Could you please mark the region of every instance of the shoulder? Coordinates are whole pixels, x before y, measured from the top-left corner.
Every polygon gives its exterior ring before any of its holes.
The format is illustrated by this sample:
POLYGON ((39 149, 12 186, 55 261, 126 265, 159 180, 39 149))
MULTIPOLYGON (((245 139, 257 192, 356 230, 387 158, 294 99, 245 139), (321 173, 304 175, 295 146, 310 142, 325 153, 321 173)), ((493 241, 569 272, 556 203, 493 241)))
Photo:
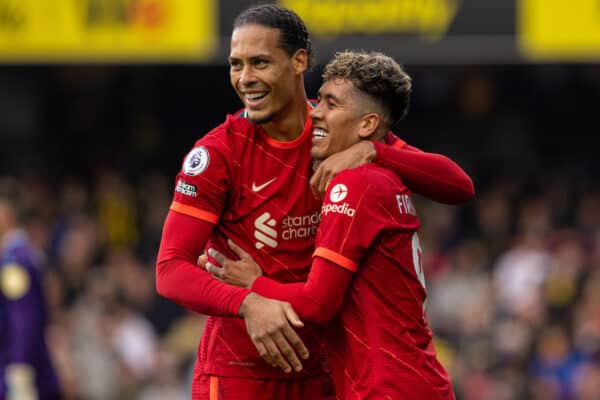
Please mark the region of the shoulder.
POLYGON ((204 172, 210 163, 215 162, 228 164, 235 158, 234 154, 239 153, 239 149, 247 145, 248 142, 252 142, 252 138, 255 133, 255 125, 250 122, 247 118, 240 117, 237 115, 227 115, 226 120, 199 139, 195 143, 191 150, 186 154, 183 164, 183 171, 188 175, 194 176, 204 172))
POLYGON ((376 165, 372 163, 369 163, 356 168, 345 170, 341 172, 333 178, 331 184, 344 184, 349 187, 355 187, 362 190, 377 189, 377 192, 397 192, 399 189, 403 191, 407 189, 401 178, 396 175, 391 171, 385 168, 376 165))
POLYGON ((209 146, 217 148, 227 147, 234 138, 243 138, 248 136, 255 132, 257 126, 238 113, 234 114, 235 115, 228 114, 224 122, 215 127, 201 138, 196 141, 195 147, 202 146, 209 146))
POLYGON ((330 183, 325 198, 324 203, 329 204, 342 204, 346 202, 353 207, 364 209, 378 209, 381 207, 391 207, 396 200, 398 195, 409 195, 410 193, 408 189, 396 175, 385 169, 371 164, 367 164, 360 167, 343 171, 334 177, 330 183))

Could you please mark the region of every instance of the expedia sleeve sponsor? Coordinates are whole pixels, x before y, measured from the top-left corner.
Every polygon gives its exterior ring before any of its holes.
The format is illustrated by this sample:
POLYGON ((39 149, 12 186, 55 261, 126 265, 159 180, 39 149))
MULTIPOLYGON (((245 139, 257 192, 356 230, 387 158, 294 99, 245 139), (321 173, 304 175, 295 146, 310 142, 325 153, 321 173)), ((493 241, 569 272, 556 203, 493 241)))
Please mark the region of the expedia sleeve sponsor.
POLYGON ((329 194, 329 202, 326 201, 322 206, 321 214, 325 216, 330 213, 337 213, 349 216, 350 217, 355 217, 356 209, 352 207, 348 202, 340 203, 347 197, 349 192, 347 186, 342 183, 337 183, 332 189, 329 194))
POLYGON ((342 204, 324 204, 322 207, 322 215, 326 215, 330 213, 336 213, 346 215, 353 218, 357 210, 351 207, 350 207, 349 203, 346 202, 342 204))
POLYGON ((189 196, 195 198, 197 197, 197 188, 195 185, 189 184, 180 179, 179 179, 175 190, 180 193, 186 196, 189 196))

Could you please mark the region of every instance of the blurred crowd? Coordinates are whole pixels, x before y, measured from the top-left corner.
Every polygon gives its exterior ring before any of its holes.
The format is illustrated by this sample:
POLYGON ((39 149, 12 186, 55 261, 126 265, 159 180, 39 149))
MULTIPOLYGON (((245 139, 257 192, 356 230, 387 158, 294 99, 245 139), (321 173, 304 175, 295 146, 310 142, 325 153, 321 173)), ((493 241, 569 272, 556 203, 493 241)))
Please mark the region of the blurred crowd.
POLYGON ((138 185, 131 185, 115 172, 103 171, 91 185, 74 179, 67 179, 54 186, 36 177, 21 177, 19 181, 25 226, 36 246, 45 250, 47 267, 45 287, 49 312, 48 341, 67 399, 189 399, 187 383, 203 321, 201 316, 186 313, 179 307, 157 297, 154 286, 154 262, 164 217, 169 206, 171 193, 170 181, 161 176, 150 176, 138 185))
MULTIPOLYGON (((548 174, 539 182, 526 182, 515 176, 492 182, 479 188, 475 202, 460 208, 440 205, 418 197, 417 207, 423 223, 421 232, 425 248, 425 265, 429 298, 427 307, 440 358, 451 373, 459 399, 573 399, 590 400, 600 398, 600 193, 558 173, 548 174)), ((158 246, 163 219, 171 199, 171 178, 157 173, 133 184, 114 171, 102 171, 91 183, 68 178, 54 186, 33 175, 19 180, 27 230, 37 246, 47 251, 46 287, 50 319, 49 342, 68 399, 189 399, 189 379, 204 318, 158 298, 154 289, 154 259, 158 246)))
POLYGON ((425 269, 428 274, 428 312, 442 360, 452 376, 457 393, 462 400, 489 399, 570 399, 591 400, 600 398, 600 192, 586 189, 578 191, 567 177, 557 174, 544 176, 544 186, 533 190, 525 186, 534 184, 514 177, 509 181, 496 181, 486 187, 481 187, 476 200, 468 210, 472 224, 461 224, 458 210, 429 203, 421 207, 425 248, 425 269))
MULTIPOLYGON (((432 67, 414 70, 415 96, 403 138, 429 151, 439 151, 456 159, 473 176, 477 193, 474 202, 460 207, 444 206, 419 197, 416 203, 421 220, 428 294, 427 309, 439 356, 451 375, 459 400, 600 400, 600 182, 595 149, 579 141, 577 122, 596 117, 590 109, 600 97, 600 71, 589 66, 574 78, 569 70, 550 68, 532 71, 461 69, 444 74, 432 67), (583 85, 589 90, 576 101, 568 101, 583 85)), ((225 96, 202 112, 202 97, 215 94, 201 88, 221 78, 226 85, 226 71, 218 78, 196 77, 186 68, 179 70, 180 80, 167 80, 166 72, 86 68, 46 69, 37 81, 19 89, 9 85, 0 98, 2 149, 2 175, 11 175, 19 184, 26 227, 32 239, 47 255, 46 290, 49 313, 48 340, 67 400, 100 399, 189 399, 190 376, 205 318, 157 297, 154 286, 154 264, 164 218, 172 198, 173 180, 181 159, 199 132, 205 132, 222 118, 226 110, 235 110, 235 99, 225 96), (24 116, 10 111, 28 109, 24 116)), ((0 83, 30 75, 10 71, 0 75, 0 83)))

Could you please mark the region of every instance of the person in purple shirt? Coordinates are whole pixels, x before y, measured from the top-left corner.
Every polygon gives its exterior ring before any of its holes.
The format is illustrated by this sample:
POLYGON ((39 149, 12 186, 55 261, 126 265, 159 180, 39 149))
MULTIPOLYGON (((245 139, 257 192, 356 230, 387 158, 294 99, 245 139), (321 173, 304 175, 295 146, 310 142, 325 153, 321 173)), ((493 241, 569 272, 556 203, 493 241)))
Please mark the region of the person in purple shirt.
POLYGON ((41 256, 29 241, 25 232, 19 225, 18 199, 14 186, 6 182, 0 182, 0 400, 53 400, 61 398, 58 380, 52 365, 45 338, 46 315, 44 294, 42 286, 42 261, 41 256))

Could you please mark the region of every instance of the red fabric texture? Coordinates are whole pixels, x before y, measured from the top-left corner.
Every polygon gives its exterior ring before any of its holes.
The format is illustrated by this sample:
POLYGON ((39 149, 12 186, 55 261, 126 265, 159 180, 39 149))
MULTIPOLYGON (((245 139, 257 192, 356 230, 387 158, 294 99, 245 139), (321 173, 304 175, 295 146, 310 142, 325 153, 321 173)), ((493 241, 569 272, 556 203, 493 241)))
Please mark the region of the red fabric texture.
POLYGON ((249 291, 245 289, 226 284, 214 278, 208 273, 197 266, 196 261, 213 230, 213 224, 171 210, 167 216, 163 230, 162 238, 158 256, 156 272, 156 284, 158 293, 193 311, 204 314, 236 317, 240 306, 249 291))
POLYGON ((401 178, 412 191, 438 202, 446 204, 460 204, 472 200, 475 193, 472 180, 460 166, 447 157, 439 154, 425 152, 408 144, 401 148, 394 147, 380 142, 373 142, 377 153, 375 163, 392 171, 401 178))

